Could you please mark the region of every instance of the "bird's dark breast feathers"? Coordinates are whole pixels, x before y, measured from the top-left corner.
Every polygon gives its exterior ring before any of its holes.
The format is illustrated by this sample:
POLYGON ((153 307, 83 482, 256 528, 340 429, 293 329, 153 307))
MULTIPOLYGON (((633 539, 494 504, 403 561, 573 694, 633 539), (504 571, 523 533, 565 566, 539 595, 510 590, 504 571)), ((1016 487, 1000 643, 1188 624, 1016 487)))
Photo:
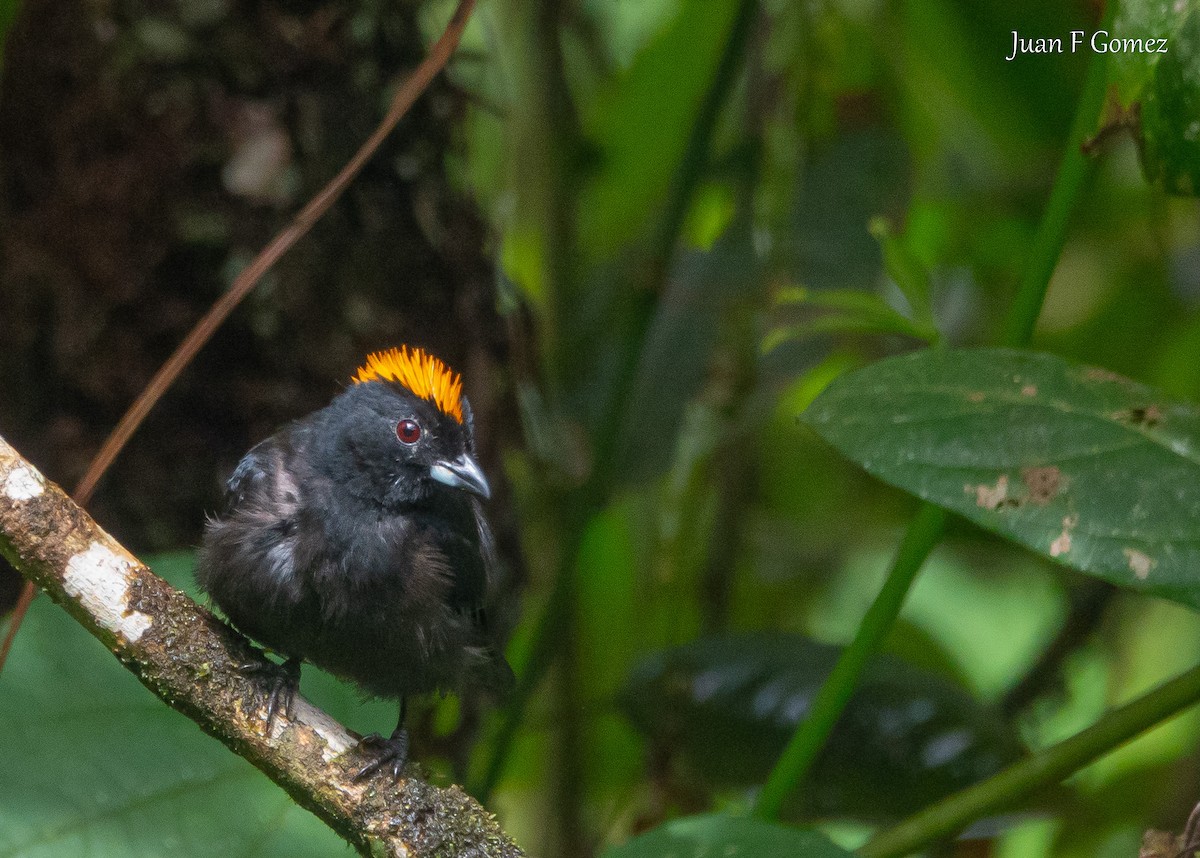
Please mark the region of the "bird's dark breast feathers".
POLYGON ((483 597, 486 574, 478 548, 432 516, 412 513, 356 522, 348 527, 348 543, 331 551, 332 558, 314 567, 313 587, 321 602, 320 632, 310 660, 329 671, 351 679, 373 694, 394 695, 485 684, 491 660, 483 630, 474 620, 483 597))
POLYGON ((492 651, 480 618, 489 575, 480 542, 489 541, 468 500, 451 497, 430 509, 390 511, 349 503, 330 482, 307 478, 299 486, 279 468, 286 450, 260 446, 251 451, 230 480, 231 509, 225 516, 209 523, 198 569, 199 583, 242 631, 281 654, 302 658, 355 683, 372 695, 392 696, 471 687, 499 693, 510 680, 512 671, 492 651))

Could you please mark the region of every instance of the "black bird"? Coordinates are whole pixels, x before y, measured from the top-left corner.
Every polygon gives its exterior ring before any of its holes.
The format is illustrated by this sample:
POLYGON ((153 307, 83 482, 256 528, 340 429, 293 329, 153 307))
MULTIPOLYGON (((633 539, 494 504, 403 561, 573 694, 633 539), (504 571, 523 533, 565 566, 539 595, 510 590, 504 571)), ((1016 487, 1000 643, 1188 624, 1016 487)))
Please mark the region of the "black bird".
POLYGON ((397 779, 407 759, 406 703, 409 696, 443 690, 481 692, 496 700, 510 689, 514 677, 487 625, 486 611, 496 588, 497 552, 480 504, 491 492, 475 456, 472 414, 458 375, 423 350, 404 347, 370 355, 349 386, 324 408, 294 423, 252 448, 228 479, 225 514, 208 522, 198 563, 197 582, 239 630, 286 658, 267 704, 268 724, 280 705, 288 709, 299 682, 300 663, 306 661, 357 684, 366 694, 400 699, 400 717, 390 739, 372 736, 362 741, 376 754, 356 775, 364 778, 389 764, 397 779))

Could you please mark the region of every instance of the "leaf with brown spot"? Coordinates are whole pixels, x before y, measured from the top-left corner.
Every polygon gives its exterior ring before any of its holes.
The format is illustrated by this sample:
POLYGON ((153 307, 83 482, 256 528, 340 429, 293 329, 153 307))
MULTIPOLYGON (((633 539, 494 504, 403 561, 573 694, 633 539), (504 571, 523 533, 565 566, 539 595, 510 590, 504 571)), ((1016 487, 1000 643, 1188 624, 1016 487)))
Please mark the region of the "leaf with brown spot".
POLYGON ((810 407, 803 419, 830 443, 880 479, 951 510, 1060 563, 1119 585, 1200 607, 1200 408, 1168 401, 1160 392, 1105 370, 1081 366, 1051 355, 1003 349, 925 351, 882 361, 836 380, 810 407))
POLYGON ((1025 467, 1021 471, 1021 478, 1027 489, 1029 502, 1039 505, 1044 505, 1052 501, 1058 493, 1063 484, 1062 471, 1056 466, 1025 467))

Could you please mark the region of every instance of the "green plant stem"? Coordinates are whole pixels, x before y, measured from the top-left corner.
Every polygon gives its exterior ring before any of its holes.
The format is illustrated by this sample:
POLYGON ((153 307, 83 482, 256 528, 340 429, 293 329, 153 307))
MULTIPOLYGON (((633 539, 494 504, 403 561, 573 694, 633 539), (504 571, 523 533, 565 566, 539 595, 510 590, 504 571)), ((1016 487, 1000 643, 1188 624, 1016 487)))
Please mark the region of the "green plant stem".
MULTIPOLYGON (((1069 135, 1065 152, 1037 232, 1001 337, 1001 345, 1019 347, 1028 344, 1041 311, 1049 283, 1064 245, 1069 221, 1086 187, 1096 172, 1098 160, 1085 154, 1082 145, 1098 128, 1106 93, 1106 53, 1093 53, 1089 61, 1083 88, 1069 135)), ((1116 1, 1107 3, 1102 28, 1112 21, 1116 1)))
POLYGON ((990 813, 1009 808, 1048 784, 1055 783, 1166 719, 1200 702, 1200 667, 1196 667, 1106 715, 1090 728, 930 807, 875 837, 858 851, 863 858, 898 858, 955 833, 972 821, 990 813))
MULTIPOLYGON (((861 672, 892 627, 920 567, 945 530, 946 512, 924 503, 907 530, 888 577, 860 625, 853 640, 818 693, 809 716, 801 723, 765 783, 753 810, 757 817, 776 820, 786 798, 802 783, 857 686, 861 672)), ((1092 54, 1062 162, 1013 303, 1006 318, 1002 344, 1015 347, 1028 345, 1064 242, 1068 221, 1096 167, 1082 152, 1081 143, 1098 126, 1105 95, 1105 54, 1092 54)), ((1104 21, 1111 21, 1116 3, 1108 3, 1104 21)))
POLYGON ((857 686, 858 679, 869 658, 876 652, 893 625, 913 580, 930 552, 936 545, 944 532, 947 514, 944 510, 931 504, 923 504, 910 525, 900 545, 884 585, 864 617, 852 642, 840 658, 815 699, 810 713, 790 741, 763 788, 755 805, 755 815, 766 820, 777 820, 784 802, 808 771, 857 686))
POLYGON ((701 103, 678 168, 674 177, 652 246, 648 280, 653 291, 657 292, 666 276, 696 187, 708 166, 710 144, 719 118, 742 63, 758 8, 758 0, 741 0, 735 14, 727 40, 710 84, 701 103))

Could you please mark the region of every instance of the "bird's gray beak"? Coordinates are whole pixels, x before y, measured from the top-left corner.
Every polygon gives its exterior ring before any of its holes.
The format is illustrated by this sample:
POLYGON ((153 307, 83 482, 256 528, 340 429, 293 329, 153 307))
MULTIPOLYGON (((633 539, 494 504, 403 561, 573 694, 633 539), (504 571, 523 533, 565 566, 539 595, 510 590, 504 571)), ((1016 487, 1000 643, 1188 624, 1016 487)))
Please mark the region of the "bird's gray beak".
POLYGON ((474 457, 465 453, 452 461, 440 460, 430 468, 430 477, 435 480, 448 486, 469 491, 486 499, 490 498, 490 487, 482 470, 474 457))

